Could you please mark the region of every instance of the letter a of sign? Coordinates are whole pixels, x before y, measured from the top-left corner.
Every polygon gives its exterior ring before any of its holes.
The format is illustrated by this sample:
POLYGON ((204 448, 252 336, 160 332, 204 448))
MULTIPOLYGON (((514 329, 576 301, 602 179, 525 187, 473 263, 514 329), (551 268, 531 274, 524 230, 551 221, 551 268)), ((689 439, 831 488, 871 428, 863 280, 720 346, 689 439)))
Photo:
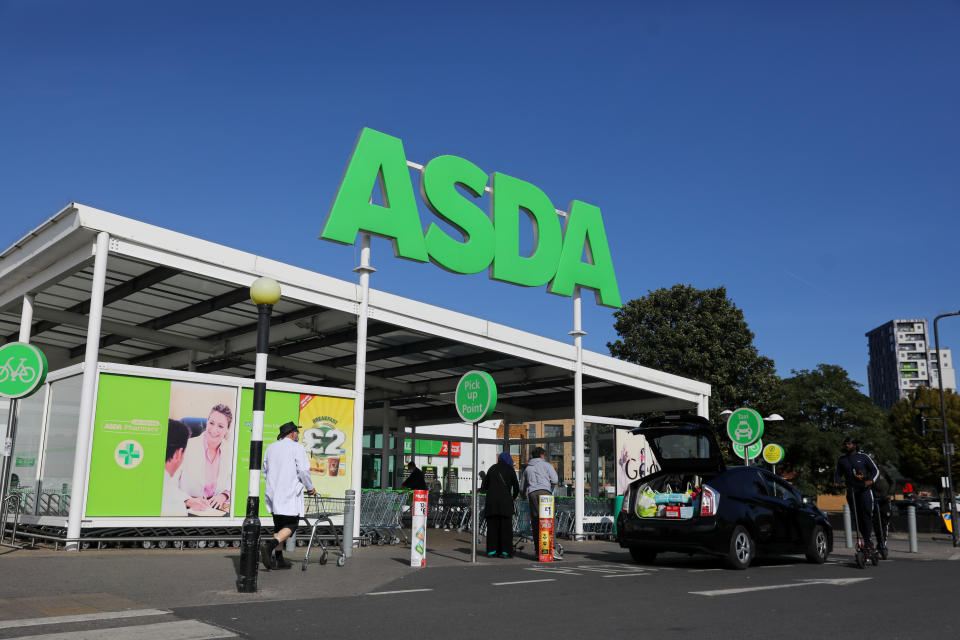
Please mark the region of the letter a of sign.
POLYGON ((575 200, 570 205, 562 249, 557 271, 548 289, 550 293, 566 296, 573 296, 575 285, 594 290, 597 304, 618 308, 622 305, 600 209, 595 206, 575 200), (580 260, 585 248, 588 264, 580 260))
POLYGON ((395 256, 423 262, 428 260, 416 199, 412 186, 401 139, 365 127, 360 134, 320 237, 345 244, 354 244, 358 233, 362 231, 393 240, 395 256), (378 177, 381 178, 382 195, 385 206, 370 203, 370 198, 378 177))

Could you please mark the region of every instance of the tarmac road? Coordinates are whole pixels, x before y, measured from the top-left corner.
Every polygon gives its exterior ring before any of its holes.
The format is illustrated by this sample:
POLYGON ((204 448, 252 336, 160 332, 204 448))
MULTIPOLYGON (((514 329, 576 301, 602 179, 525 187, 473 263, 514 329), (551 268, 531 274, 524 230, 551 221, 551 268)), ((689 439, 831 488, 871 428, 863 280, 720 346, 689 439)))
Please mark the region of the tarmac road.
POLYGON ((428 567, 411 570, 406 546, 357 549, 344 567, 311 565, 308 570, 262 573, 258 594, 236 594, 233 583, 237 552, 222 550, 183 551, 121 550, 76 553, 20 550, 0 557, 0 638, 137 638, 296 637, 350 638, 452 635, 458 638, 477 638, 503 632, 569 639, 614 634, 672 637, 806 638, 839 634, 878 638, 931 638, 957 632, 956 616, 943 615, 955 599, 960 553, 943 540, 924 540, 919 554, 906 554, 906 541, 891 541, 891 560, 861 571, 852 565, 852 553, 839 545, 827 566, 810 565, 800 557, 761 559, 746 571, 725 571, 714 558, 665 553, 653 566, 636 565, 614 542, 566 543, 565 561, 551 565, 536 564, 530 556, 469 564, 469 537, 464 533, 429 532, 428 567))

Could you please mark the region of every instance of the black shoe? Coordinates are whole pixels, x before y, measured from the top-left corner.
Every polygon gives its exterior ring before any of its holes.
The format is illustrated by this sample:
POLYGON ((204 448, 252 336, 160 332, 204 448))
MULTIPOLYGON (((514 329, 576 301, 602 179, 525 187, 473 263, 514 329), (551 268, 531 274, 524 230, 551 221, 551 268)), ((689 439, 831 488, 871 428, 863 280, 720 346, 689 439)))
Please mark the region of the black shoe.
POLYGON ((261 541, 260 547, 260 558, 266 570, 271 570, 277 568, 277 566, 273 554, 274 547, 276 546, 276 539, 271 537, 261 541))
POLYGON ((280 570, 286 570, 291 569, 293 565, 287 560, 283 557, 282 552, 278 549, 274 555, 274 560, 275 564, 274 568, 280 570))

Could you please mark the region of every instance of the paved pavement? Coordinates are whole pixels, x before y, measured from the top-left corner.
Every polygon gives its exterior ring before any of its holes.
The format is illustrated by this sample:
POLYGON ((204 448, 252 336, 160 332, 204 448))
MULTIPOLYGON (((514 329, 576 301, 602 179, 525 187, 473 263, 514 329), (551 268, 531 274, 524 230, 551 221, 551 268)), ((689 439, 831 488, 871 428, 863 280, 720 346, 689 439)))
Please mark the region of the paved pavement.
MULTIPOLYGON (((76 552, 44 550, 0 550, 0 638, 21 637, 45 633, 44 638, 59 637, 49 630, 67 629, 72 638, 82 637, 85 628, 92 637, 104 638, 107 629, 131 638, 134 629, 143 637, 186 638, 229 637, 234 635, 207 623, 179 618, 170 611, 217 605, 236 605, 308 599, 339 598, 403 590, 406 586, 422 586, 432 568, 464 568, 461 580, 470 580, 470 534, 463 532, 428 531, 427 569, 414 569, 409 566, 409 548, 402 545, 358 548, 342 568, 336 565, 338 550, 331 550, 331 561, 323 567, 316 562, 317 552, 307 570, 260 572, 260 590, 254 594, 238 594, 234 586, 240 551, 232 549, 176 550, 111 549, 76 552)), ((564 541, 565 560, 556 567, 593 564, 618 567, 633 566, 628 554, 612 541, 564 541)), ((960 549, 953 548, 948 535, 926 535, 919 539, 919 553, 911 554, 906 536, 894 536, 889 543, 891 560, 921 562, 960 560, 960 549)), ((536 566, 529 545, 512 560, 488 559, 479 550, 477 575, 536 566)), ((844 548, 842 535, 837 535, 833 560, 852 558, 852 551, 844 548)), ((295 562, 303 557, 305 547, 288 556, 295 562)), ((673 564, 686 562, 686 556, 673 554, 673 564)), ((708 566, 713 560, 700 558, 689 561, 708 566)))

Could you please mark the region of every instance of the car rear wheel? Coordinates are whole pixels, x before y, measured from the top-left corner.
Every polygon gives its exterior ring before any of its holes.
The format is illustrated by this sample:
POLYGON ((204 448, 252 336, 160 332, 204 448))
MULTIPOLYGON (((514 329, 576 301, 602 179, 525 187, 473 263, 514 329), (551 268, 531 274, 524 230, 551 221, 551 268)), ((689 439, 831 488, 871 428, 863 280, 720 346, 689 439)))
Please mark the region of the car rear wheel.
POLYGON ((733 569, 742 570, 747 568, 750 564, 755 553, 753 540, 746 528, 741 525, 737 525, 734 529, 731 535, 728 552, 726 559, 727 566, 733 569))
POLYGON ((629 548, 631 556, 636 563, 643 564, 653 564, 657 555, 657 551, 641 547, 633 546, 629 548))
POLYGON ((823 564, 827 559, 829 552, 828 542, 826 534, 822 526, 818 525, 814 527, 805 553, 808 561, 812 563, 823 564))

